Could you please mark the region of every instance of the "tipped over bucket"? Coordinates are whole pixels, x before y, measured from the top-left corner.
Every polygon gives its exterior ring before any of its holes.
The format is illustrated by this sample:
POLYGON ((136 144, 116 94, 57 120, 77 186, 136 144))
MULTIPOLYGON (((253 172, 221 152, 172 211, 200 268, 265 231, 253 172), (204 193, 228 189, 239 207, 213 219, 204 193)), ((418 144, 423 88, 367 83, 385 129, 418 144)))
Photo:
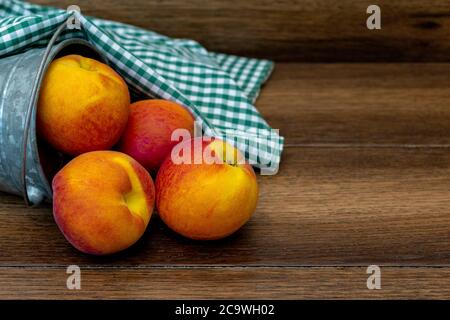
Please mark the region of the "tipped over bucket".
POLYGON ((104 62, 106 61, 99 52, 86 41, 78 39, 70 39, 62 42, 52 47, 46 61, 42 61, 45 56, 45 48, 37 48, 21 53, 0 59, 0 191, 22 196, 34 205, 46 200, 52 200, 52 192, 49 181, 45 174, 40 161, 39 150, 36 132, 36 109, 41 81, 49 65, 55 58, 69 54, 78 54, 104 62), (28 122, 28 130, 26 116, 30 105, 32 106, 31 117, 28 122), (27 137, 26 146, 26 153, 24 149, 25 137, 27 137))

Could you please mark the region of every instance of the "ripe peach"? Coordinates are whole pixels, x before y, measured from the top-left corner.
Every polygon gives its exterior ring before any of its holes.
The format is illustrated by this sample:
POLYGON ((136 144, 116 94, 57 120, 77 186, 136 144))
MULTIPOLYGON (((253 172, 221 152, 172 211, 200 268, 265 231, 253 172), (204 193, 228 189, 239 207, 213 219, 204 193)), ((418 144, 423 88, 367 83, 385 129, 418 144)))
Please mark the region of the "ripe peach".
POLYGON ((39 135, 58 150, 71 155, 77 155, 88 151, 110 149, 119 139, 128 121, 130 100, 128 88, 123 79, 110 67, 98 61, 77 55, 69 55, 54 60, 50 65, 46 73, 41 87, 37 113, 37 128, 39 135))
POLYGON ((86 253, 100 255, 114 253, 127 248, 136 242, 143 234, 149 222, 153 210, 155 193, 152 178, 144 168, 132 158, 122 153, 113 151, 95 151, 78 156, 66 165, 55 177, 52 184, 53 188, 53 212, 56 223, 68 241, 79 250, 86 253))
POLYGON ((194 128, 194 119, 190 113, 183 107, 173 102, 165 100, 144 100, 132 104, 129 120, 121 141, 120 147, 120 151, 125 153, 133 157, 149 171, 155 173, 163 161, 170 153, 172 148, 178 141, 171 141, 172 132, 177 129, 187 129, 192 136, 194 128))
POLYGON ((157 209, 162 220, 173 230, 188 238, 199 240, 212 240, 225 237, 236 231, 249 220, 256 207, 258 196, 258 187, 256 177, 252 167, 245 162, 241 153, 231 145, 218 139, 211 141, 203 141, 201 137, 180 143, 174 147, 171 155, 163 162, 156 179, 156 197, 157 209), (184 160, 176 159, 181 153, 184 160), (209 161, 206 155, 210 154, 209 161), (200 157, 202 161, 198 161, 200 157))

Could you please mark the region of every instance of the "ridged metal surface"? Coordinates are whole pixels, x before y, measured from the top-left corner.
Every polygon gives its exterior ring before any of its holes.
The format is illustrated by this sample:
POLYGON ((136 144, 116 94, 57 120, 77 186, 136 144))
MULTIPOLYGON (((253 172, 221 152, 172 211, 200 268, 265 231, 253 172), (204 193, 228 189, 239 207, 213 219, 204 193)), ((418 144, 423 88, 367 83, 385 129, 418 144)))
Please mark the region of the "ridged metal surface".
MULTIPOLYGON (((98 52, 87 42, 83 40, 74 39, 65 41, 53 47, 44 68, 39 71, 39 66, 46 48, 32 49, 22 53, 0 59, 0 182, 0 191, 23 196, 23 185, 21 181, 21 171, 22 167, 24 128, 26 111, 31 98, 35 106, 38 98, 31 95, 34 81, 39 74, 45 72, 49 64, 60 51, 70 46, 80 49, 84 52, 91 50, 95 56, 99 56, 98 52)), ((34 107, 27 145, 27 170, 26 174, 28 195, 31 202, 36 205, 46 199, 51 200, 52 194, 49 182, 45 176, 39 160, 36 131, 36 107, 34 107)))

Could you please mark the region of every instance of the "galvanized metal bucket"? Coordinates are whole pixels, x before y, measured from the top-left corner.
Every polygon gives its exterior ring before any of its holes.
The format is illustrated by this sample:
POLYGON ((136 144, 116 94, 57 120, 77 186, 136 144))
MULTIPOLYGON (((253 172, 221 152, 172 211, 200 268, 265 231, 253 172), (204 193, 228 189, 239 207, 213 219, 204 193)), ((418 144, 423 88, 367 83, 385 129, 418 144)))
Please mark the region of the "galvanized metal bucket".
POLYGON ((57 57, 69 54, 80 54, 106 63, 106 60, 95 48, 86 41, 79 39, 66 40, 54 46, 55 40, 64 27, 61 26, 50 41, 48 47, 32 49, 22 53, 0 59, 0 191, 23 196, 27 205, 36 205, 43 201, 52 199, 52 191, 48 180, 41 165, 36 133, 36 109, 41 82, 49 64, 57 57))

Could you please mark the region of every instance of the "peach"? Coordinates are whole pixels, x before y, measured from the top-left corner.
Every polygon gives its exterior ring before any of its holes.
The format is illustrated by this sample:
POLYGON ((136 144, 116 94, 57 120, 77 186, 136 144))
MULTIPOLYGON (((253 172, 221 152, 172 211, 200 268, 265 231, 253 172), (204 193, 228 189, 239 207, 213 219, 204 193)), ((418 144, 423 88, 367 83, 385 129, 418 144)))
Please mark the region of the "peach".
POLYGON ((98 61, 77 55, 69 55, 54 60, 50 65, 43 80, 38 103, 37 116, 37 129, 40 136, 58 150, 71 155, 76 155, 91 151, 109 149, 119 140, 128 120, 130 100, 128 88, 123 79, 110 67, 98 61))
POLYGON ((233 233, 247 222, 255 210, 258 197, 258 187, 255 174, 251 166, 244 161, 241 153, 231 145, 220 140, 205 141, 200 137, 176 145, 171 154, 163 163, 157 175, 156 182, 156 202, 159 215, 166 225, 174 231, 186 237, 197 240, 211 240, 223 238, 233 233), (204 155, 210 154, 209 158, 204 155))
POLYGON ((155 192, 152 179, 148 172, 136 161, 123 153, 112 151, 94 151, 78 156, 59 171, 53 180, 53 213, 56 222, 66 239, 76 248, 85 253, 99 255, 110 254, 126 249, 137 241, 144 233, 151 217, 154 205, 155 192))
POLYGON ((130 108, 131 112, 128 124, 121 140, 120 151, 125 153, 133 157, 149 171, 155 174, 164 159, 170 154, 172 148, 178 141, 171 141, 171 136, 174 130, 179 129, 187 129, 192 136, 194 128, 194 119, 190 113, 182 106, 170 101, 164 100, 144 100, 132 104, 130 108))

